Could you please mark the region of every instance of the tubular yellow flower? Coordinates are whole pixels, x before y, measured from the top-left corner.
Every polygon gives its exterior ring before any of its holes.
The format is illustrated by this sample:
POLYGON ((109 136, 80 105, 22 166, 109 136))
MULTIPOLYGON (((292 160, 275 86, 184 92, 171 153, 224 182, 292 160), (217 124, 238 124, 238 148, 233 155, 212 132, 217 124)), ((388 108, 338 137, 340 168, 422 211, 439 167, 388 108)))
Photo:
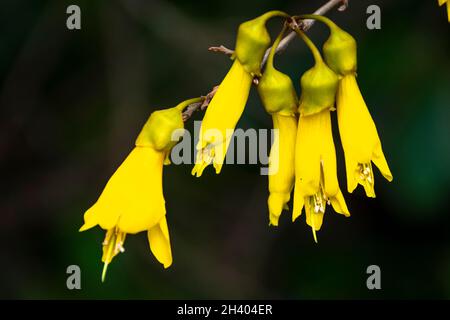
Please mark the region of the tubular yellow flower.
POLYGON ((220 173, 234 129, 245 107, 253 77, 245 71, 239 60, 235 60, 230 70, 220 85, 208 107, 202 122, 197 147, 197 152, 196 163, 191 173, 199 178, 202 174, 204 169, 212 162, 217 174, 220 173))
POLYGON ((97 225, 107 231, 103 245, 103 252, 102 261, 104 265, 102 276, 103 282, 108 265, 117 254, 124 251, 123 245, 127 234, 135 234, 143 231, 147 231, 150 248, 156 259, 166 268, 172 264, 172 258, 169 233, 165 216, 166 212, 162 186, 162 174, 164 161, 171 148, 177 143, 172 140, 172 134, 175 130, 184 128, 181 112, 183 108, 189 104, 202 99, 198 98, 186 101, 173 108, 153 112, 144 126, 136 141, 135 147, 109 180, 97 201, 84 215, 84 224, 79 231, 85 231, 97 225))
POLYGON ((345 156, 348 192, 352 193, 359 183, 363 186, 368 197, 375 197, 374 184, 374 177, 372 167, 372 162, 378 167, 382 174, 388 181, 392 181, 393 177, 383 153, 381 144, 375 124, 369 112, 356 81, 357 59, 357 48, 355 39, 348 33, 341 29, 332 21, 326 17, 314 15, 304 15, 300 18, 315 19, 322 22, 330 28, 330 35, 323 47, 325 59, 330 68, 339 74, 340 78, 337 96, 337 110, 339 130, 345 156))
POLYGON ((275 51, 287 28, 285 26, 282 31, 273 44, 267 62, 265 70, 260 80, 257 88, 262 102, 265 109, 272 117, 275 134, 269 157, 269 194, 268 202, 269 212, 269 220, 271 225, 277 226, 279 218, 283 209, 288 209, 287 204, 289 202, 294 183, 294 168, 295 144, 297 128, 297 119, 295 114, 298 102, 297 95, 291 80, 288 76, 277 70, 273 67, 273 62, 275 51))
POLYGON ((350 215, 338 183, 337 174, 335 148, 332 134, 330 112, 334 104, 334 100, 338 79, 336 75, 332 76, 333 72, 324 63, 316 47, 302 31, 296 30, 306 43, 313 53, 316 63, 314 67, 306 72, 301 81, 302 95, 300 99, 300 115, 297 133, 295 152, 295 180, 293 221, 302 214, 303 207, 305 211, 307 224, 312 228, 314 239, 317 243, 316 231, 320 230, 327 203, 331 205, 335 211, 348 217, 350 215), (304 112, 311 109, 311 102, 315 102, 314 109, 320 111, 312 113, 304 112), (314 79, 313 85, 306 83, 309 78, 314 79))
POLYGON ((283 16, 287 17, 288 15, 279 11, 270 11, 252 20, 243 23, 239 26, 236 44, 236 49, 233 57, 235 60, 231 68, 217 90, 207 109, 201 125, 199 141, 196 147, 197 151, 196 163, 191 174, 200 177, 207 166, 212 163, 217 174, 220 173, 234 129, 244 110, 248 97, 253 77, 261 74, 260 67, 265 51, 270 46, 270 37, 266 29, 265 25, 268 19, 275 16, 283 16))
POLYGON ((448 0, 438 0, 439 7, 440 6, 441 6, 445 4, 445 3, 447 4, 447 8, 448 22, 450 22, 450 1, 448 0))
POLYGON ((371 161, 378 167, 382 174, 388 181, 392 181, 393 178, 382 150, 381 142, 379 138, 375 124, 367 108, 359 89, 354 74, 342 76, 339 86, 337 97, 337 110, 339 129, 341 139, 344 150, 347 176, 347 188, 350 193, 357 187, 358 183, 363 186, 368 197, 375 197, 374 184, 374 177, 371 161))
POLYGON ((315 241, 317 242, 316 231, 320 230, 327 203, 332 205, 335 211, 348 217, 350 215, 338 183, 336 163, 335 148, 332 135, 330 114, 330 110, 325 110, 317 114, 306 116, 301 116, 299 120, 295 153, 295 183, 294 198, 293 221, 301 214, 303 207, 305 208, 306 218, 306 222, 312 229, 315 241))

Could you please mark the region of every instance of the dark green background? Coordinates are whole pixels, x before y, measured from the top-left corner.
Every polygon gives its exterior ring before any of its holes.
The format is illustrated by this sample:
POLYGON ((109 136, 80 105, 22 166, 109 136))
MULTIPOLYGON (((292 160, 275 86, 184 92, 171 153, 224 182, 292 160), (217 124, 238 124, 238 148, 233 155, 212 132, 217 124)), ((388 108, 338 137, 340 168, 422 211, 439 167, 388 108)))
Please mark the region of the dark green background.
MULTIPOLYGON (((376 200, 367 199, 360 188, 352 195, 344 192, 352 217, 347 220, 328 209, 317 245, 313 242, 311 230, 304 222, 304 215, 292 225, 289 213, 285 212, 277 229, 268 227, 267 196, 267 177, 259 176, 259 165, 226 165, 218 177, 208 168, 200 179, 192 178, 189 165, 165 167, 164 186, 174 259, 174 265, 166 271, 151 255, 144 233, 126 238, 126 253, 116 258, 109 268, 106 284, 101 283, 101 243, 105 233, 98 228, 78 234, 84 211, 95 201, 109 177, 130 151, 136 136, 150 113, 157 108, 172 106, 187 98, 204 94, 221 81, 231 63, 225 56, 207 52, 208 46, 223 44, 232 48, 238 24, 271 9, 282 9, 292 14, 307 13, 320 6, 326 0, 172 1, 91 1, 40 1, 8 0, 0 3, 0 240, 0 298, 292 298, 296 299, 351 298, 450 298, 450 125, 450 41, 446 10, 433 1, 351 1, 346 12, 333 11, 328 15, 356 37, 359 47, 358 81, 378 128, 395 181, 389 183, 376 173, 376 200), (66 30, 66 6, 77 3, 82 9, 82 31, 66 30), (369 291, 366 287, 366 267, 372 264, 380 265, 382 275, 382 291, 369 291), (66 267, 72 264, 80 265, 82 272, 82 291, 66 289, 66 267), (366 6, 378 3, 382 14, 382 29, 371 31, 366 28, 366 6)), ((297 85, 302 73, 312 65, 312 58, 302 41, 296 41, 277 60, 277 67, 292 76, 297 85)), ((253 90, 239 127, 270 128, 271 122, 253 90)), ((334 121, 341 187, 345 191, 344 160, 334 121)), ((327 36, 327 28, 316 24, 309 34, 319 46, 327 36)), ((278 31, 280 21, 269 23, 273 36, 278 31)))

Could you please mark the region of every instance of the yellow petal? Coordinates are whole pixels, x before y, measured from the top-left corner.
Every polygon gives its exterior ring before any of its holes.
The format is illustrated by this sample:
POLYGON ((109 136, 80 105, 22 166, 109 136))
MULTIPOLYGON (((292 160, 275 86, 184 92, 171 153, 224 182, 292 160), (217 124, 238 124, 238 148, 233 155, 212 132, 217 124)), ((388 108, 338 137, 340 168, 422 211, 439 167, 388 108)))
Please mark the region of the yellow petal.
POLYGON ((165 155, 163 152, 158 152, 149 147, 135 147, 126 159, 109 180, 98 200, 84 215, 85 224, 80 230, 85 230, 97 224, 99 224, 103 229, 108 230, 116 226, 122 231, 126 233, 135 233, 149 229, 159 222, 165 214, 165 204, 162 189, 162 168, 165 155))
POLYGON ((350 215, 349 211, 346 204, 345 200, 341 191, 339 190, 335 197, 329 199, 334 210, 338 213, 342 214, 347 217, 351 216, 350 215))
POLYGON ((299 119, 295 151, 295 180, 296 188, 299 187, 303 196, 309 196, 315 194, 319 189, 321 170, 320 166, 321 160, 321 152, 320 147, 322 142, 319 140, 321 136, 321 113, 313 115, 300 117, 299 119))
POLYGON ((294 222, 301 214, 305 203, 304 198, 304 194, 303 194, 301 189, 300 184, 295 183, 294 192, 293 210, 292 215, 292 222, 294 222))
POLYGON ((392 181, 393 177, 388 165, 381 147, 381 145, 378 145, 376 149, 374 150, 373 161, 375 165, 376 165, 382 174, 388 181, 392 181))
POLYGON ((347 180, 347 188, 350 193, 355 189, 358 183, 363 185, 369 198, 376 196, 373 189, 374 181, 368 182, 360 178, 360 172, 361 166, 370 166, 371 160, 375 163, 387 180, 392 181, 392 176, 383 153, 380 141, 376 127, 364 101, 358 86, 354 75, 346 75, 340 81, 337 97, 337 110, 339 129, 341 140, 344 150, 346 166, 347 180))
POLYGON ((337 97, 337 110, 339 130, 346 158, 349 157, 358 163, 367 163, 371 161, 372 155, 375 147, 379 142, 378 134, 374 123, 361 94, 354 75, 346 75, 340 80, 337 97))
POLYGON ((450 1, 447 0, 447 8, 448 22, 450 22, 450 1))
POLYGON ((358 164, 351 158, 346 156, 345 158, 345 162, 347 177, 347 190, 350 194, 351 193, 355 190, 358 184, 358 180, 357 176, 359 175, 358 164))
POLYGON ((155 226, 148 230, 148 239, 151 251, 157 260, 166 268, 170 267, 172 263, 172 255, 168 228, 166 219, 164 216, 159 223, 159 224, 155 226))
POLYGON ((229 138, 242 114, 246 104, 252 80, 252 76, 246 72, 238 60, 235 60, 231 68, 222 82, 219 87, 213 98, 209 104, 201 125, 199 141, 198 140, 197 149, 200 155, 196 161, 196 165, 192 171, 192 175, 200 176, 206 166, 213 162, 217 173, 220 172, 230 141, 229 138), (207 154, 203 151, 209 147, 207 154), (215 148, 215 152, 210 151, 215 148))
MULTIPOLYGON (((277 114, 272 115, 274 125, 275 133, 274 141, 270 151, 269 162, 269 191, 270 195, 268 200, 269 212, 271 220, 275 221, 275 217, 278 218, 290 199, 290 194, 293 188, 294 182, 294 166, 295 148, 297 129, 297 120, 295 116, 285 116, 277 114)), ((278 219, 276 219, 276 223, 270 222, 274 225, 278 225, 278 219)))
POLYGON ((448 1, 446 0, 438 0, 439 7, 440 6, 441 6, 448 1))
POLYGON ((318 134, 318 138, 317 143, 320 147, 321 164, 323 172, 323 185, 325 194, 330 198, 337 194, 339 190, 339 186, 337 176, 336 157, 335 150, 335 146, 333 140, 331 124, 330 111, 325 111, 317 115, 320 119, 320 126, 321 128, 318 134))

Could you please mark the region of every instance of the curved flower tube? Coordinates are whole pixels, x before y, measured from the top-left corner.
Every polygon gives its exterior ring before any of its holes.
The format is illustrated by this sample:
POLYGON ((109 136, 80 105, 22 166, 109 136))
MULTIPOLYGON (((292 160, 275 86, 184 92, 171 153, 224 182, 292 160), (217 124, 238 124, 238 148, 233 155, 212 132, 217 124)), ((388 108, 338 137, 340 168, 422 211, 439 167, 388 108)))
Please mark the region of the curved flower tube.
POLYGON ((297 127, 297 118, 295 114, 298 103, 297 95, 291 80, 287 75, 274 68, 273 63, 275 52, 287 28, 286 24, 273 44, 267 62, 265 70, 260 80, 257 88, 262 102, 265 109, 272 117, 274 132, 274 140, 270 151, 269 160, 269 193, 268 203, 270 224, 274 226, 278 225, 279 218, 284 208, 288 210, 287 202, 289 202, 294 184, 294 166, 295 146, 297 127))
POLYGON ((340 77, 336 101, 339 130, 345 156, 348 192, 352 193, 359 183, 363 186, 368 197, 375 197, 374 184, 374 176, 372 166, 372 162, 376 165, 382 174, 388 181, 392 181, 393 177, 384 155, 380 139, 374 122, 370 114, 356 81, 357 59, 357 47, 355 39, 348 33, 341 29, 336 24, 326 17, 314 15, 304 15, 300 18, 315 19, 322 22, 330 28, 330 36, 324 44, 323 49, 326 62, 340 77))
POLYGON ((297 133, 295 153, 295 179, 293 221, 302 213, 303 207, 305 210, 307 223, 312 229, 315 242, 317 242, 316 231, 320 230, 327 203, 332 205, 335 211, 348 217, 350 215, 338 183, 335 150, 332 133, 330 113, 334 105, 338 79, 334 72, 325 65, 318 50, 309 38, 300 30, 296 30, 313 53, 315 60, 315 66, 304 73, 301 80, 302 94, 299 107, 300 115, 297 133))
POLYGON ((260 16, 244 23, 239 26, 236 44, 236 49, 233 58, 235 60, 231 68, 222 82, 213 98, 209 104, 202 122, 199 140, 196 148, 198 152, 196 158, 196 162, 191 174, 200 177, 207 166, 212 163, 215 169, 217 175, 220 173, 234 129, 242 114, 247 101, 253 77, 261 75, 260 67, 265 51, 270 46, 270 37, 265 25, 268 19, 277 16, 289 17, 286 13, 279 11, 270 11, 260 16))
POLYGON ((317 242, 316 232, 321 228, 327 203, 331 205, 336 212, 348 217, 350 216, 342 193, 339 187, 337 176, 335 148, 332 135, 330 114, 330 110, 325 110, 317 114, 306 116, 301 116, 299 120, 295 156, 295 177, 294 206, 292 219, 294 222, 299 215, 300 217, 303 207, 305 210, 307 224, 312 228, 314 239, 317 242))
POLYGON ((124 251, 124 243, 127 234, 135 234, 143 231, 147 231, 150 249, 157 260, 167 269, 172 263, 172 257, 169 233, 165 215, 166 213, 162 184, 163 165, 166 157, 177 141, 172 140, 172 135, 176 129, 183 129, 182 111, 188 104, 201 101, 201 97, 184 102, 173 108, 153 112, 136 140, 135 147, 109 180, 96 203, 84 213, 84 224, 79 231, 84 231, 98 225, 106 231, 103 247, 102 261, 104 265, 102 276, 102 281, 104 281, 108 265, 117 254, 124 251))

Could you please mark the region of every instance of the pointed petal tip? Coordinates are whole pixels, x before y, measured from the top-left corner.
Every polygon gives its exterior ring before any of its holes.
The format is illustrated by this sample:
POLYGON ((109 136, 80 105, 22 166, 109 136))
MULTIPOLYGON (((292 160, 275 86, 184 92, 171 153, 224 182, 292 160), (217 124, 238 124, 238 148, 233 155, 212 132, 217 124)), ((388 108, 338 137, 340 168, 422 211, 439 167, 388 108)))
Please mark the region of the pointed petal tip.
POLYGON ((191 173, 191 175, 197 178, 201 177, 203 170, 200 170, 200 169, 197 164, 196 164, 192 170, 191 173))
POLYGON ((279 216, 273 215, 275 214, 270 213, 269 216, 269 226, 278 227, 279 221, 279 216))
POLYGON ((95 226, 93 225, 89 225, 85 223, 85 224, 82 225, 78 230, 78 232, 82 232, 90 229, 95 226))
POLYGON ((292 214, 292 222, 296 222, 295 221, 301 214, 301 210, 299 213, 294 211, 292 214))

